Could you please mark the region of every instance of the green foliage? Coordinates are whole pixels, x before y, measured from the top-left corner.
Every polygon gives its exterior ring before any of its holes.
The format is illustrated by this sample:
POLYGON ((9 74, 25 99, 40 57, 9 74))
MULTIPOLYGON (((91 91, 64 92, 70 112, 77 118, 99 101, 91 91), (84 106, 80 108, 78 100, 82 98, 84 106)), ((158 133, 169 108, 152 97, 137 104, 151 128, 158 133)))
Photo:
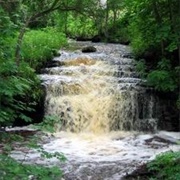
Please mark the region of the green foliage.
POLYGON ((57 116, 49 115, 50 116, 45 116, 42 122, 36 125, 34 125, 34 127, 39 129, 43 131, 51 132, 52 133, 56 131, 61 127, 61 122, 60 122, 58 117, 57 116))
POLYGON ((5 38, 1 51, 2 58, 0 61, 1 66, 0 73, 0 102, 1 106, 0 111, 0 126, 7 126, 12 125, 15 119, 22 120, 28 122, 32 120, 27 113, 34 111, 34 108, 40 99, 42 95, 42 89, 40 83, 40 81, 37 77, 33 69, 39 70, 46 61, 52 58, 54 49, 59 49, 62 45, 66 44, 66 39, 62 33, 60 33, 54 29, 49 28, 42 31, 29 31, 25 37, 25 40, 22 49, 22 56, 25 62, 21 62, 19 67, 10 59, 13 57, 15 44, 16 40, 15 36, 5 38), (5 47, 11 45, 12 49, 5 47), (6 60, 5 58, 10 58, 6 60))
POLYGON ((141 60, 136 62, 136 69, 141 77, 147 79, 147 84, 151 86, 154 86, 156 90, 161 91, 167 92, 169 91, 173 91, 177 89, 178 87, 178 83, 177 85, 178 78, 175 76, 179 73, 172 71, 170 61, 166 59, 162 59, 162 60, 158 62, 157 69, 151 71, 147 73, 147 67, 145 63, 145 60, 141 60))
POLYGON ((75 16, 72 14, 71 13, 68 17, 68 22, 67 26, 68 26, 67 32, 70 36, 71 37, 78 37, 89 38, 94 36, 96 32, 96 28, 95 30, 94 25, 92 19, 86 17, 81 15, 77 16, 75 16))
POLYGON ((43 67, 41 66, 48 61, 46 60, 51 60, 54 54, 54 51, 61 48, 61 47, 67 43, 66 39, 64 34, 60 32, 53 28, 45 28, 47 29, 39 30, 31 30, 25 34, 24 41, 23 40, 22 50, 21 52, 23 60, 29 64, 31 68, 38 70, 43 67))
POLYGON ((140 77, 145 78, 147 77, 147 73, 146 70, 147 72, 147 67, 145 63, 145 60, 141 59, 143 60, 136 61, 136 69, 140 76, 140 77))
MULTIPOLYGON (((4 11, 2 7, 0 5, 0 23, 1 37, 0 35, 1 40, 4 40, 2 39, 9 36, 13 36, 17 26, 12 22, 8 14, 4 11)), ((1 41, 0 43, 2 43, 2 41, 1 41)))
MULTIPOLYGON (((35 70, 39 70, 46 61, 52 58, 54 51, 59 48, 66 43, 66 39, 64 35, 56 30, 52 28, 47 28, 43 30, 29 31, 25 37, 21 51, 21 56, 22 58, 19 66, 14 62, 15 56, 15 52, 17 40, 17 31, 23 23, 26 18, 26 15, 31 14, 33 10, 32 6, 28 8, 27 2, 21 3, 16 3, 17 7, 13 10, 13 14, 11 14, 12 4, 7 4, 1 1, 2 5, 0 8, 0 32, 1 30, 0 39, 0 67, 1 65, 0 72, 0 126, 8 126, 12 125, 15 120, 22 120, 27 122, 31 122, 30 114, 33 112, 36 105, 40 100, 42 96, 42 90, 40 82, 35 73, 35 70)), ((32 3, 36 4, 37 2, 32 3)))
POLYGON ((115 21, 113 21, 111 20, 108 26, 108 41, 116 43, 127 44, 129 43, 130 39, 128 29, 128 19, 129 17, 127 13, 122 11, 121 14, 121 16, 115 21))
POLYGON ((179 25, 177 25, 179 19, 178 10, 178 1, 176 0, 172 3, 167 0, 149 1, 131 0, 127 0, 125 6, 130 14, 129 26, 129 30, 131 39, 131 43, 133 47, 135 54, 142 55, 146 51, 148 51, 155 48, 159 55, 165 55, 165 52, 170 53, 178 49, 178 44, 179 32, 177 29, 179 25))
POLYGON ((151 72, 150 72, 147 77, 148 83, 150 85, 154 86, 156 90, 168 92, 169 91, 173 91, 177 88, 177 84, 174 82, 173 75, 168 72, 170 71, 164 70, 155 70, 151 72))
MULTIPOLYGON (((32 137, 32 135, 28 137, 19 135, 13 132, 6 132, 2 133, 2 131, 0 135, 1 142, 0 142, 2 147, 1 147, 0 164, 0 172, 1 176, 0 179, 3 180, 11 180, 9 179, 15 180, 20 179, 24 180, 35 179, 49 180, 50 179, 55 180, 59 180, 62 176, 62 172, 58 166, 49 166, 45 164, 44 165, 32 164, 26 162, 25 159, 20 161, 17 161, 10 156, 11 151, 15 149, 19 146, 24 147, 28 154, 28 148, 30 152, 33 148, 38 153, 40 153, 41 158, 46 159, 44 160, 55 158, 61 162, 63 162, 67 159, 65 157, 62 153, 58 152, 55 152, 51 153, 46 151, 39 145, 38 144, 39 140, 40 140, 38 136, 34 135, 32 137)), ((26 157, 27 153, 23 156, 26 157)))
POLYGON ((159 91, 169 92, 170 91, 172 92, 176 90, 178 87, 177 80, 178 82, 178 76, 175 75, 179 74, 175 71, 174 72, 172 71, 170 61, 166 59, 161 59, 163 60, 159 61, 156 69, 149 72, 148 73, 147 67, 145 63, 145 60, 136 61, 136 69, 141 77, 147 79, 147 85, 152 86, 154 86, 155 89, 159 91))
POLYGON ((34 179, 48 180, 50 179, 54 180, 58 180, 62 177, 62 173, 60 169, 56 166, 52 167, 48 167, 37 165, 22 164, 21 162, 18 162, 9 156, 4 155, 0 155, 0 162, 1 160, 0 167, 0 171, 1 175, 0 179, 3 180, 18 180, 16 179, 29 180, 30 178, 30 177, 34 179))
POLYGON ((156 159, 149 163, 148 164, 147 166, 150 172, 153 172, 154 174, 153 178, 156 180, 166 179, 167 180, 179 180, 180 178, 180 152, 168 152, 157 156, 156 159))
POLYGON ((21 63, 19 67, 18 67, 13 60, 14 58, 16 38, 17 25, 12 22, 10 17, 8 13, 6 13, 0 6, 0 29, 1 33, 0 38, 0 67, 1 65, 0 72, 0 126, 7 126, 12 125, 15 119, 22 120, 28 122, 31 120, 28 115, 23 112, 32 112, 33 108, 37 101, 39 94, 40 96, 40 91, 37 86, 40 86, 40 82, 36 76, 34 70, 30 68, 27 63, 21 63))
POLYGON ((52 58, 54 49, 59 49, 62 45, 66 43, 66 39, 64 35, 52 28, 47 28, 43 30, 35 31, 29 31, 25 37, 25 39, 23 42, 23 49, 21 49, 21 56, 22 58, 19 66, 14 62, 15 56, 16 47, 17 39, 17 31, 22 28, 24 24, 30 16, 37 14, 40 8, 46 9, 52 4, 47 1, 39 3, 39 1, 34 1, 30 3, 28 1, 18 2, 14 3, 14 2, 8 0, 7 2, 0 2, 0 32, 1 30, 0 39, 0 67, 1 65, 0 74, 0 126, 7 126, 12 125, 15 120, 22 120, 27 122, 31 121, 30 115, 34 109, 34 108, 42 96, 42 92, 41 88, 40 81, 37 77, 33 69, 38 70, 42 67, 43 63, 52 58))
POLYGON ((65 162, 67 160, 63 153, 58 152, 50 153, 46 151, 42 148, 39 148, 41 149, 37 149, 39 150, 37 151, 41 153, 41 157, 46 159, 50 159, 55 158, 62 162, 65 162))
POLYGON ((179 31, 180 23, 179 25, 180 15, 179 6, 180 4, 178 0, 171 0, 173 1, 165 0, 160 0, 156 1, 154 0, 150 1, 132 0, 125 0, 125 8, 127 11, 128 16, 129 14, 128 29, 131 43, 135 57, 145 59, 145 63, 147 67, 144 74, 144 66, 141 62, 137 64, 137 68, 140 74, 147 78, 147 81, 150 86, 154 86, 158 91, 172 92, 176 94, 179 84, 179 73, 177 72, 179 59, 178 54, 179 39, 180 35, 179 31))
POLYGON ((10 20, 10 18, 7 13, 3 10, 1 6, 0 7, 0 30, 1 34, 0 35, 0 61, 4 59, 5 60, 12 57, 14 50, 13 51, 15 41, 14 36, 15 38, 17 26, 10 20))
POLYGON ((162 59, 162 60, 158 62, 157 69, 152 71, 148 74, 147 78, 149 85, 153 85, 157 90, 162 91, 168 92, 169 91, 175 91, 173 90, 177 89, 178 85, 176 81, 178 81, 178 78, 176 77, 177 73, 172 70, 170 61, 166 59, 162 59))
POLYGON ((8 125, 12 125, 13 121, 16 119, 22 119, 26 121, 30 121, 29 117, 22 113, 24 110, 29 111, 33 111, 32 107, 30 106, 34 104, 34 100, 37 96, 37 92, 32 93, 32 101, 28 101, 29 96, 26 95, 30 92, 32 92, 32 88, 36 86, 39 82, 38 80, 33 73, 32 69, 31 69, 27 66, 21 65, 23 66, 17 67, 15 63, 11 61, 4 61, 6 62, 1 62, 0 77, 0 102, 1 106, 0 111, 0 126, 8 125))
POLYGON ((55 12, 52 17, 54 19, 55 27, 59 29, 60 31, 65 33, 68 36, 72 38, 78 38, 76 37, 87 38, 85 39, 93 37, 97 32, 97 30, 95 26, 94 25, 94 20, 84 13, 83 15, 75 12, 55 12))

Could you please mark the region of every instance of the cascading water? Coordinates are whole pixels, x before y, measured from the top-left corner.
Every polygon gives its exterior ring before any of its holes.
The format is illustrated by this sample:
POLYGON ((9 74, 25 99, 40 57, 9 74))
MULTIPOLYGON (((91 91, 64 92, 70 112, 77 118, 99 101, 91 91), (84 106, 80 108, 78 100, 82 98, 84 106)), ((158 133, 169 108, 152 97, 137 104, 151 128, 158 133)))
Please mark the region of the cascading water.
POLYGON ((44 69, 40 77, 46 90, 45 111, 47 115, 55 115, 58 119, 56 126, 57 133, 50 137, 42 137, 45 139, 42 145, 45 151, 51 152, 62 152, 68 159, 64 164, 60 163, 55 159, 49 160, 43 160, 37 151, 26 152, 21 149, 13 152, 12 156, 23 162, 51 165, 59 165, 64 174, 62 179, 69 180, 120 180, 128 173, 133 171, 136 167, 152 159, 155 155, 165 151, 180 150, 180 146, 169 144, 167 140, 162 142, 157 136, 170 136, 173 142, 180 138, 180 134, 176 133, 158 132, 158 134, 144 134, 140 131, 156 131, 158 111, 157 101, 150 90, 143 86, 144 81, 140 79, 135 71, 134 60, 130 58, 126 58, 129 54, 129 50, 127 46, 111 44, 95 44, 84 42, 73 44, 79 49, 73 52, 67 51, 61 51, 61 55, 51 62, 57 66, 44 69), (97 52, 84 54, 81 52, 82 46, 94 45, 97 49, 97 52))
MULTIPOLYGON (((53 60, 59 66, 44 69, 44 74, 40 76, 46 88, 45 113, 47 115, 55 115, 59 120, 59 126, 57 123, 57 129, 59 129, 74 132, 91 132, 100 133, 121 130, 152 131, 156 130, 157 126, 157 121, 155 109, 156 103, 152 94, 143 86, 142 88, 143 80, 139 79, 134 69, 134 60, 129 58, 124 58, 125 54, 129 53, 129 50, 127 46, 111 44, 104 44, 96 44, 97 52, 83 54, 80 50, 75 52, 61 51, 61 55, 53 60)), ((88 44, 86 43, 77 43, 80 47, 88 44)))

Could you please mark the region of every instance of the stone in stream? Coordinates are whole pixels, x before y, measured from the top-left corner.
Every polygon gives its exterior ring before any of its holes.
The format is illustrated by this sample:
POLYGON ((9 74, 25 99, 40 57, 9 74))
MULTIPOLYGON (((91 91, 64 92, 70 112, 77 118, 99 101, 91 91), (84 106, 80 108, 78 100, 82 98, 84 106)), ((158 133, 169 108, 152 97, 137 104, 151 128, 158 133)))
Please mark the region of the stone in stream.
POLYGON ((96 52, 98 50, 93 46, 86 46, 88 47, 83 47, 82 50, 83 53, 96 52))
POLYGON ((148 143, 151 142, 154 140, 160 142, 171 144, 179 144, 180 140, 174 138, 170 136, 163 134, 155 134, 157 135, 153 135, 155 136, 145 141, 148 143))

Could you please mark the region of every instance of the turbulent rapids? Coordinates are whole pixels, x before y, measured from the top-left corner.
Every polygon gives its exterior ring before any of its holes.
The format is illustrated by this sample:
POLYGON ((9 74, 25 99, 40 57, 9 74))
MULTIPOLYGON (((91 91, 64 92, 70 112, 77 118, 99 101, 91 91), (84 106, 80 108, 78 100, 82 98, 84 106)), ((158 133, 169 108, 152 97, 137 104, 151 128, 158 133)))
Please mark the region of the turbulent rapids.
POLYGON ((126 174, 131 172, 140 165, 154 158, 156 154, 166 151, 180 150, 180 146, 171 143, 180 139, 180 133, 157 132, 158 116, 158 102, 152 91, 145 86, 143 80, 141 80, 135 70, 135 63, 130 54, 130 49, 126 46, 115 44, 104 44, 102 43, 94 44, 86 42, 71 42, 71 45, 77 49, 73 51, 60 50, 61 55, 53 60, 49 67, 45 68, 40 76, 46 92, 45 107, 45 115, 55 116, 57 121, 56 128, 56 133, 49 137, 43 136, 44 141, 41 144, 46 152, 62 152, 68 160, 64 163, 59 163, 56 159, 48 160, 43 160, 37 151, 29 151, 28 153, 22 149, 18 150, 12 152, 12 156, 19 160, 24 162, 51 165, 57 165, 64 171, 63 180, 122 180, 126 174), (91 53, 81 53, 82 46, 94 46, 98 51, 91 53), (160 141, 164 137, 171 140, 160 141))
POLYGON ((143 86, 143 80, 140 79, 134 69, 134 60, 127 57, 130 56, 130 51, 127 46, 111 44, 94 44, 98 52, 90 53, 82 53, 81 48, 88 45, 87 41, 86 43, 77 43, 73 45, 79 46, 79 50, 73 52, 67 51, 60 51, 60 56, 54 59, 55 67, 46 68, 41 76, 41 78, 46 89, 45 111, 47 115, 55 115, 59 120, 59 124, 57 124, 57 130, 64 130, 74 132, 91 132, 100 133, 121 130, 155 131, 157 126, 157 121, 155 109, 156 104, 154 97, 150 91, 143 86))

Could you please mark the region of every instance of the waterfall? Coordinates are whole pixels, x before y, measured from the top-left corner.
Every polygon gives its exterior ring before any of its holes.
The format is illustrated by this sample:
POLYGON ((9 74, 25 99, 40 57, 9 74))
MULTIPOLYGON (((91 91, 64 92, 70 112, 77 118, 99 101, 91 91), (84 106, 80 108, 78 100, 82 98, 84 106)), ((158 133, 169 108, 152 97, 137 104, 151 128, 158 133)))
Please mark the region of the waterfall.
MULTIPOLYGON (((132 172, 138 167, 143 167, 145 163, 152 159, 157 155, 166 151, 180 151, 180 146, 173 143, 180 141, 180 134, 173 132, 157 131, 154 135, 153 131, 156 131, 157 125, 161 124, 166 125, 164 121, 161 121, 161 115, 165 119, 161 109, 166 107, 164 102, 161 108, 161 102, 157 99, 152 90, 145 85, 145 81, 141 79, 136 71, 134 59, 131 56, 131 52, 128 46, 116 44, 111 44, 83 42, 70 42, 70 49, 74 49, 74 51, 63 49, 60 52, 60 56, 53 59, 42 72, 40 76, 46 91, 45 104, 45 116, 56 116, 55 123, 56 132, 51 135, 44 135, 40 133, 41 139, 40 143, 45 151, 51 153, 63 153, 68 161, 61 163, 55 158, 43 160, 38 151, 24 151, 24 148, 17 148, 11 156, 25 163, 35 163, 47 166, 56 165, 62 169, 63 173, 63 179, 68 180, 121 180, 128 174, 132 172), (94 46, 98 51, 91 53, 82 53, 82 48, 87 46, 94 46)), ((171 103, 167 108, 170 109, 171 103)))
POLYGON ((45 110, 45 115, 54 115, 58 118, 59 122, 56 126, 56 131, 64 130, 74 132, 83 132, 106 133, 112 131, 119 131, 123 130, 134 131, 155 131, 157 127, 157 119, 155 110, 157 105, 156 100, 153 94, 149 89, 144 86, 144 80, 140 79, 135 70, 135 63, 133 59, 129 57, 130 50, 127 46, 115 44, 105 44, 101 43, 95 44, 84 42, 77 42, 73 45, 78 48, 74 52, 65 50, 60 51, 60 56, 55 58, 53 62, 57 66, 45 68, 40 76, 46 89, 45 110), (82 53, 81 48, 87 45, 94 45, 98 52, 90 53, 82 53))

